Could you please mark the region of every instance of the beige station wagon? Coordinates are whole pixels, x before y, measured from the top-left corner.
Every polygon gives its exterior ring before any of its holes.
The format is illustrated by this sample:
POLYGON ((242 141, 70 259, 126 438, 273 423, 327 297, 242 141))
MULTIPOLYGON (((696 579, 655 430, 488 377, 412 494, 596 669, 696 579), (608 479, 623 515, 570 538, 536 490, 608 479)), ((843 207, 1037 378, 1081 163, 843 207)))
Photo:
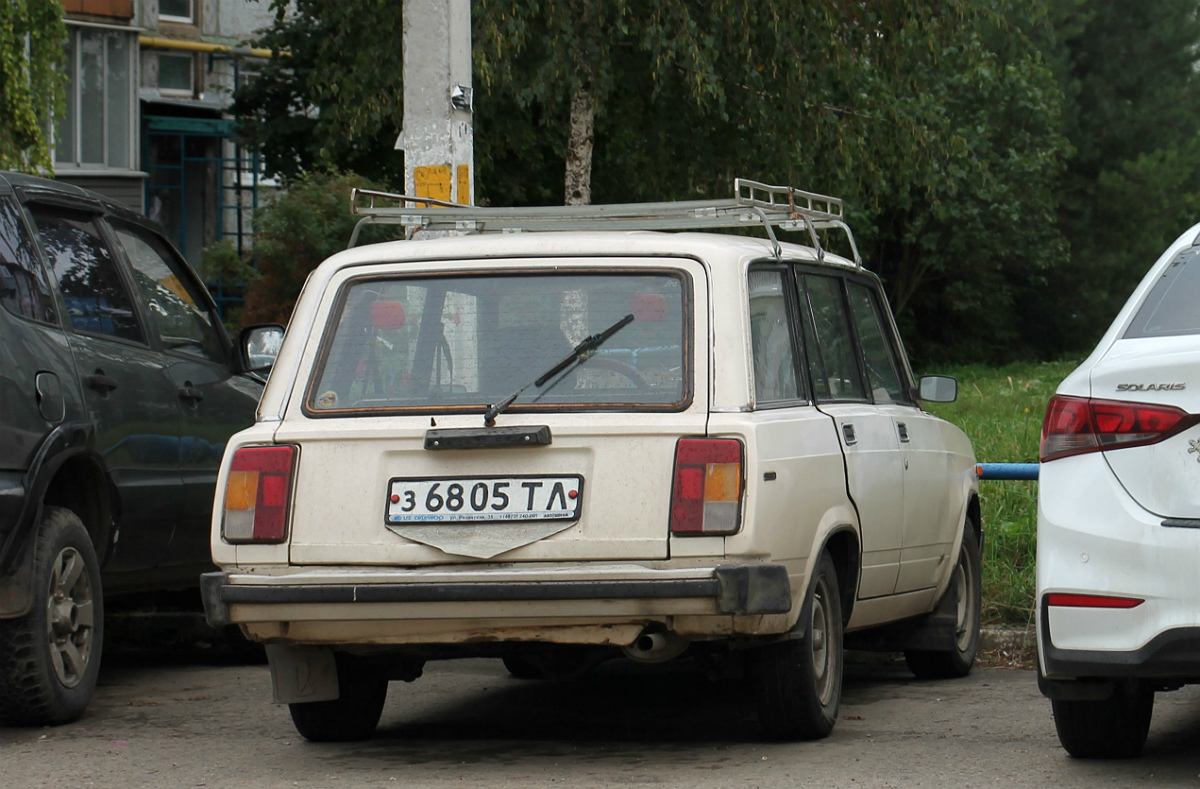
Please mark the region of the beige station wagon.
POLYGON ((499 657, 518 678, 574 676, 611 657, 650 662, 691 658, 746 682, 767 736, 792 739, 825 737, 837 719, 845 647, 900 651, 918 677, 962 676, 973 666, 979 629, 981 528, 973 450, 961 430, 921 409, 920 400, 954 400, 953 378, 913 378, 877 277, 862 269, 838 199, 739 180, 731 200, 532 209, 431 205, 400 196, 360 191, 352 203, 365 220, 454 234, 347 249, 321 264, 304 287, 253 426, 230 439, 219 478, 211 545, 219 571, 202 578, 207 616, 267 645, 275 702, 287 703, 298 731, 312 741, 370 737, 379 720, 390 680, 416 680, 427 661, 465 657, 499 657), (766 239, 701 231, 731 227, 765 230, 766 239), (850 247, 850 259, 823 250, 823 233, 850 247), (777 229, 799 231, 809 244, 778 243, 777 229))

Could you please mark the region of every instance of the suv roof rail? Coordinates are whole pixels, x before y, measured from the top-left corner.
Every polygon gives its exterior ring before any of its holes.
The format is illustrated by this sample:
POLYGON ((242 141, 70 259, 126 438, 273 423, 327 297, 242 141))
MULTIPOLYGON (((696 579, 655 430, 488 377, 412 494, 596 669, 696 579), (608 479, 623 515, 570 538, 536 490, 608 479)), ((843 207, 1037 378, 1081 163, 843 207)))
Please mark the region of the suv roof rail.
POLYGON ((419 230, 477 233, 597 230, 700 230, 762 226, 769 236, 777 257, 782 253, 773 229, 807 230, 820 260, 825 255, 816 230, 835 229, 845 232, 858 268, 863 266, 852 231, 845 222, 843 200, 831 196, 739 178, 735 179, 732 199, 536 207, 480 207, 394 193, 357 188, 351 190, 351 214, 363 217, 356 225, 348 246, 355 247, 361 227, 367 224, 403 225, 407 239, 419 230))

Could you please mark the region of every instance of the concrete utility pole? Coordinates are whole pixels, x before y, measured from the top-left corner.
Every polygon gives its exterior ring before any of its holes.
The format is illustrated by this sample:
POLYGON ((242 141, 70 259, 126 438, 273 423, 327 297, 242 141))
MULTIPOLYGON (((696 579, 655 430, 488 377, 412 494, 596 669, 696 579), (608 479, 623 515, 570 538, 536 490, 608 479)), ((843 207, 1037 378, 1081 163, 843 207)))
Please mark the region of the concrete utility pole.
POLYGON ((405 193, 467 204, 474 203, 473 136, 472 109, 470 0, 403 0, 404 128, 394 146, 405 151, 405 193))

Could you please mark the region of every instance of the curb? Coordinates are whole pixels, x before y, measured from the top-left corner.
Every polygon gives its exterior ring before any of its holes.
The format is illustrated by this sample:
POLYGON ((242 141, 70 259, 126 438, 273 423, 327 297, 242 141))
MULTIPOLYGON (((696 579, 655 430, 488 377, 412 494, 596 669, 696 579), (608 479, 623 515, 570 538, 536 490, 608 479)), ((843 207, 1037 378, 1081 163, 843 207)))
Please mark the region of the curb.
POLYGON ((982 664, 987 667, 1031 668, 1036 666, 1036 632, 1033 626, 1020 627, 1002 626, 985 626, 980 629, 979 657, 982 664))

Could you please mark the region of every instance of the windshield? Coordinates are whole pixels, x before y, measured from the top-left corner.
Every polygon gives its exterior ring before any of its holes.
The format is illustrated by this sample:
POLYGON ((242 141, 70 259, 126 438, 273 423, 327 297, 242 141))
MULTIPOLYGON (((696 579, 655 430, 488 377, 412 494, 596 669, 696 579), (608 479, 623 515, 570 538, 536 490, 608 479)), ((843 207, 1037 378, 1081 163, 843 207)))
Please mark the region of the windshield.
POLYGON ((599 408, 674 410, 685 405, 688 392, 685 357, 686 293, 684 274, 676 272, 614 273, 539 273, 431 278, 359 279, 345 285, 331 320, 307 400, 307 409, 317 413, 390 410, 480 410, 514 393, 563 359, 587 336, 601 332, 631 313, 633 319, 600 348, 539 386, 529 385, 507 410, 535 408, 599 408))

